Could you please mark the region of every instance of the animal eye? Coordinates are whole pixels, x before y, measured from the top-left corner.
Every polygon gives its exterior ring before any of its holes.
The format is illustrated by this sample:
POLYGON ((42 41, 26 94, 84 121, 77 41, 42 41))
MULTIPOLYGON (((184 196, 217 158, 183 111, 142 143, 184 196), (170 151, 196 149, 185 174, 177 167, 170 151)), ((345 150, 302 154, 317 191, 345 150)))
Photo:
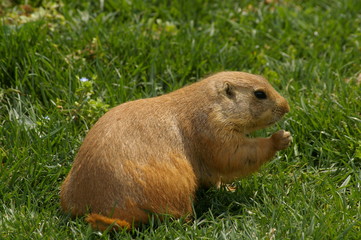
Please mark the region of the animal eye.
POLYGON ((256 98, 261 99, 266 99, 267 97, 266 93, 265 92, 261 90, 258 90, 254 92, 254 96, 255 94, 256 98))

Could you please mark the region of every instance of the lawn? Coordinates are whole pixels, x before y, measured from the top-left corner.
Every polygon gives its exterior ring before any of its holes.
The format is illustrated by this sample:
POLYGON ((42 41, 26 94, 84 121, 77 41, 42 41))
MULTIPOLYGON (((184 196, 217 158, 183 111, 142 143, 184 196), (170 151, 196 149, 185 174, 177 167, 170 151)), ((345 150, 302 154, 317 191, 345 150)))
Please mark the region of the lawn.
POLYGON ((87 1, 5 0, 0 5, 0 239, 202 239, 361 239, 361 0, 254 1, 176 0, 172 1, 114 0, 87 1), (258 136, 267 136, 279 129, 290 131, 294 140, 290 148, 281 152, 257 173, 233 183, 234 192, 214 188, 199 191, 194 207, 195 217, 193 222, 169 219, 161 223, 155 219, 151 224, 129 232, 103 233, 92 230, 82 218, 73 219, 60 210, 59 197, 60 185, 71 168, 73 159, 86 133, 99 117, 112 107, 127 101, 160 95, 174 90, 221 70, 244 71, 265 76, 290 103, 291 110, 280 124, 254 134, 258 136))

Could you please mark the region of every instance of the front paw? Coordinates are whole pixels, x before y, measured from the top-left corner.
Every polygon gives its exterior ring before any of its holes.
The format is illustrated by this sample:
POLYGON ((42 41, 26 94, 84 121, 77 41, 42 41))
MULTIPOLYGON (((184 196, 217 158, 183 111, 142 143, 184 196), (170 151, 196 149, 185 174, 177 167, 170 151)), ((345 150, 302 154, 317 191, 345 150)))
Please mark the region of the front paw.
POLYGON ((280 150, 286 149, 290 144, 292 141, 292 137, 290 132, 282 130, 280 130, 272 135, 271 138, 272 141, 274 146, 277 151, 280 150))

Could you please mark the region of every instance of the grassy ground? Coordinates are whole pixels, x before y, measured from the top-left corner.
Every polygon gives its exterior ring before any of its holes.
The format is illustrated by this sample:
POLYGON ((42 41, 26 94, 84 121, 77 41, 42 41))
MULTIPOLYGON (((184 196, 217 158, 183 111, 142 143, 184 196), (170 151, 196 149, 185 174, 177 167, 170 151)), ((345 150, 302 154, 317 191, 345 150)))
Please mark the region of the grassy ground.
POLYGON ((9 0, 1 3, 0 60, 0 239, 128 239, 133 238, 156 239, 361 239, 361 14, 361 0, 337 0, 273 1, 269 4, 259 1, 155 1, 119 1, 115 0, 97 1, 78 1, 64 0, 60 3, 29 1, 32 7, 11 4, 9 0), (257 133, 264 136, 282 128, 291 131, 295 141, 288 150, 283 151, 257 174, 234 183, 236 192, 214 189, 199 192, 195 206, 196 219, 189 224, 179 220, 159 223, 155 220, 151 225, 129 232, 103 234, 92 231, 82 218, 72 219, 59 210, 59 187, 70 168, 75 154, 90 126, 109 108, 125 101, 163 94, 195 81, 206 75, 221 70, 240 70, 264 75, 289 100, 292 110, 280 125, 257 133))

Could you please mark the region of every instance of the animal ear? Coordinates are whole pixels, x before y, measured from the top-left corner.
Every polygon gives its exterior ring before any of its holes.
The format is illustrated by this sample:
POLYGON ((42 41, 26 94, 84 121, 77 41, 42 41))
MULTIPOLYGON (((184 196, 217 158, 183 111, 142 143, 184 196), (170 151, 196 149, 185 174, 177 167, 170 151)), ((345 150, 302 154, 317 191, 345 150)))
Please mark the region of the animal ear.
POLYGON ((227 97, 232 98, 235 96, 234 90, 234 86, 230 83, 229 82, 225 82, 223 88, 223 92, 227 97))

